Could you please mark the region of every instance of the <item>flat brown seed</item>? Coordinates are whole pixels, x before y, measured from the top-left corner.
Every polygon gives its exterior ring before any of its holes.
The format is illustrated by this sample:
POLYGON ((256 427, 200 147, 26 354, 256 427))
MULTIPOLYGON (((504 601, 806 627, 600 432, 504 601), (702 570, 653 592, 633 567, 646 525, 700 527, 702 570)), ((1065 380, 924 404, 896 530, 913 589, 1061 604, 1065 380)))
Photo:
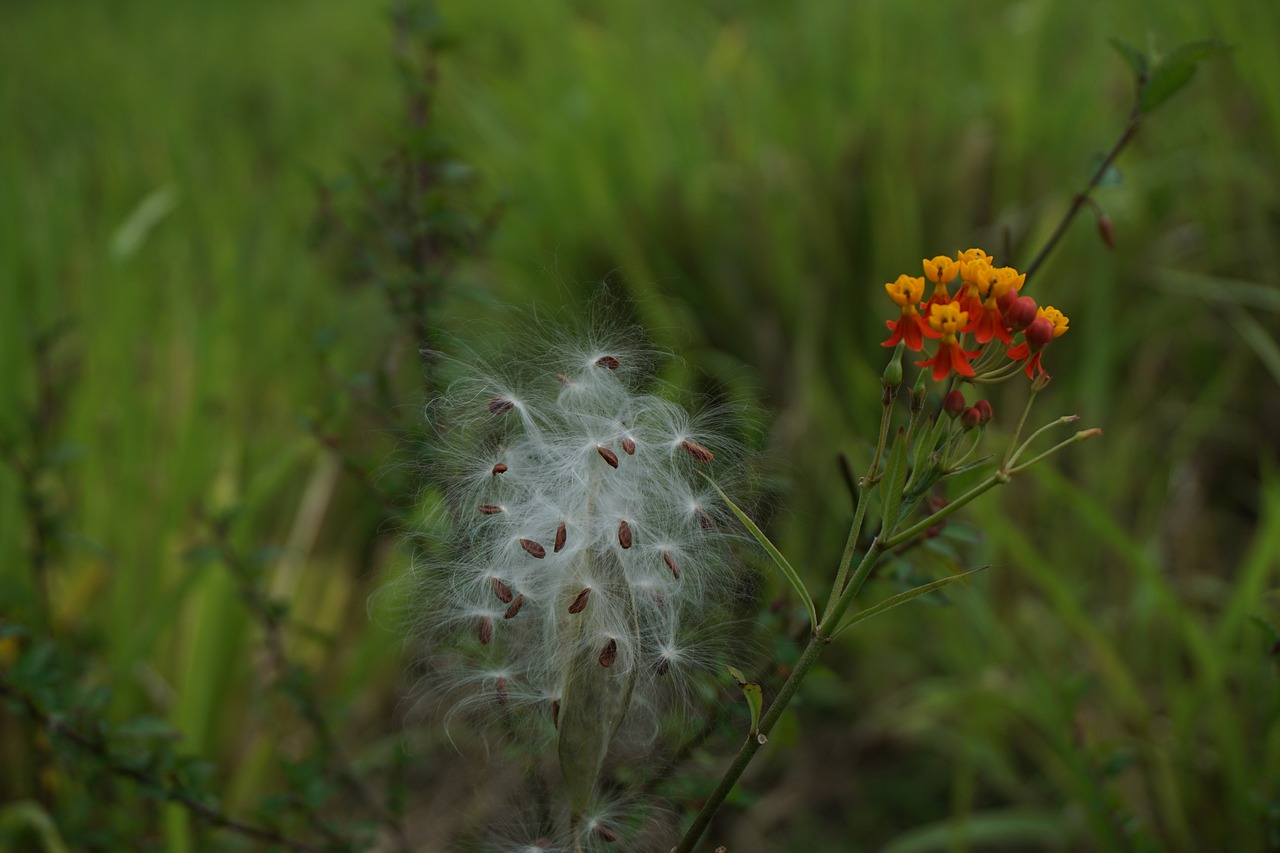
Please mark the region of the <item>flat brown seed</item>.
POLYGON ((503 510, 501 506, 493 505, 479 505, 478 510, 482 513, 488 515, 500 514, 503 510))
POLYGON ((553 727, 558 730, 558 721, 560 710, 560 700, 553 700, 551 709, 552 713, 552 717, 553 727))
POLYGON ((687 440, 681 442, 681 447, 697 461, 705 463, 710 463, 714 458, 714 454, 706 448, 694 442, 687 440))
POLYGON ((619 468, 619 460, 615 453, 609 449, 601 445, 597 445, 597 450, 599 454, 605 461, 611 467, 615 469, 619 468))
POLYGON ((668 673, 670 666, 670 660, 665 656, 659 657, 659 659, 655 667, 655 672, 660 676, 668 673))
POLYGON ((636 442, 629 437, 622 440, 621 445, 624 451, 629 455, 634 455, 636 450, 636 442))
POLYGON ((694 509, 700 526, 704 530, 712 530, 716 528, 716 523, 713 517, 702 508, 694 509))
POLYGON ((618 841, 618 835, 604 825, 597 825, 595 828, 595 833, 604 841, 608 843, 614 843, 618 841))
POLYGON ((540 559, 545 558, 545 550, 543 546, 536 542, 528 539, 520 538, 519 543, 524 550, 534 557, 540 559))
POLYGON ((498 676, 496 683, 496 694, 499 705, 505 706, 507 703, 507 686, 505 677, 498 676))
POLYGON ((500 463, 496 463, 492 469, 492 474, 496 476, 497 475, 504 473, 509 470, 507 465, 500 463))
POLYGON ((674 579, 679 580, 681 577, 681 570, 678 563, 670 552, 664 550, 662 555, 665 563, 673 575, 674 579))
POLYGON ((572 614, 580 613, 586 606, 591 593, 591 588, 587 587, 580 591, 569 607, 568 612, 572 614))
POLYGON ((557 380, 562 384, 562 386, 568 387, 573 385, 573 382, 566 374, 557 372, 556 375, 557 380))
POLYGON ((478 628, 478 637, 481 644, 486 646, 492 640, 492 620, 487 616, 482 616, 478 628))
POLYGON ((513 619, 519 612, 523 603, 523 593, 514 598, 504 615, 504 619, 513 619))
POLYGON ((553 549, 554 553, 559 553, 563 548, 566 542, 567 534, 566 522, 561 521, 557 528, 553 549))
POLYGON ((596 365, 612 370, 618 369, 620 365, 620 361, 617 357, 610 355, 605 355, 598 358, 595 362, 596 365))
POLYGON ((503 414, 509 412, 515 408, 515 404, 512 400, 500 397, 494 397, 489 400, 488 405, 489 411, 494 414, 503 414))
POLYGON ((513 596, 511 589, 496 577, 491 580, 493 591, 502 603, 511 603, 513 596))
POLYGON ((616 660, 617 654, 617 643, 615 638, 610 638, 606 643, 602 649, 599 656, 599 662, 601 666, 607 668, 612 666, 616 660))
POLYGON ((627 520, 621 520, 618 529, 618 537, 619 545, 624 549, 631 549, 633 542, 632 532, 627 520))

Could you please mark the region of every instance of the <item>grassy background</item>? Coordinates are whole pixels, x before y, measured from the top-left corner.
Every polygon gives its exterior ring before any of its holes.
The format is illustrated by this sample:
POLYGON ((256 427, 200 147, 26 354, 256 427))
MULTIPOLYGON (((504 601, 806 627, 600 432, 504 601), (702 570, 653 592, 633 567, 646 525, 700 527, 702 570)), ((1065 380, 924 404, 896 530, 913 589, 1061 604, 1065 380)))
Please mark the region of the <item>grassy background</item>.
MULTIPOLYGON (((451 330, 491 309, 473 291, 515 304, 577 303, 606 278, 635 297, 638 315, 699 374, 753 397, 774 414, 771 457, 779 486, 770 532, 816 586, 836 560, 848 519, 836 453, 858 454, 873 430, 886 303, 879 286, 928 256, 980 244, 1016 265, 1030 259, 1128 113, 1129 80, 1106 37, 1165 47, 1212 35, 1236 43, 1151 121, 1119 163, 1125 180, 1096 196, 1114 220, 1119 246, 1108 252, 1084 215, 1035 284, 1035 295, 1069 313, 1073 330, 1049 354, 1055 380, 1040 413, 1077 412, 1107 434, 965 514, 974 541, 962 561, 1000 566, 946 606, 900 611, 841 642, 800 704, 793 727, 747 776, 751 808, 727 813, 716 833, 732 849, 1108 849, 1255 849, 1280 841, 1280 744, 1271 634, 1250 619, 1280 620, 1272 590, 1280 557, 1280 481, 1272 469, 1279 440, 1280 178, 1280 11, 1272 2, 996 3, 449 3, 440 6, 459 43, 445 62, 439 117, 505 210, 484 262, 464 269, 435 325, 451 330)), ((38 392, 31 336, 67 321, 53 355, 69 385, 54 471, 36 489, 69 519, 48 571, 53 632, 93 648, 120 714, 157 711, 184 733, 183 747, 216 760, 218 787, 232 810, 255 800, 275 771, 270 708, 255 700, 254 629, 226 572, 189 554, 207 540, 205 514, 236 507, 235 545, 257 556, 299 625, 296 653, 315 666, 352 741, 374 753, 395 737, 402 662, 391 621, 367 618, 366 597, 403 564, 380 512, 301 418, 318 418, 375 470, 394 450, 371 418, 334 400, 334 384, 374 364, 393 325, 374 292, 342 283, 332 263, 306 245, 316 202, 313 181, 377 163, 399 110, 382 3, 125 3, 13 2, 0 13, 0 430, 16 436, 38 392)), ((39 609, 21 480, 11 469, 0 475, 0 612, 24 619, 39 609)), ((23 761, 12 760, 0 784, 6 798, 31 795, 23 761)), ((172 813, 156 843, 186 847, 192 830, 172 813)), ((428 814, 436 792, 422 785, 410 806, 428 814)), ((993 398, 999 414, 1017 405, 1013 388, 993 398)))

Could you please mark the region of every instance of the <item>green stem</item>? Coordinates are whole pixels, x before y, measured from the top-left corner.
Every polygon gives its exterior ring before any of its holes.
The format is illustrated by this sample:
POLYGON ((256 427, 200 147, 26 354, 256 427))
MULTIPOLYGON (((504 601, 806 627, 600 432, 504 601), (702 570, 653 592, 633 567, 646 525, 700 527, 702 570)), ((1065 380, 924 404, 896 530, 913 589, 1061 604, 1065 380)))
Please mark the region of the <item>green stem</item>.
POLYGON ((1095 189, 1119 154, 1133 138, 1141 124, 1142 114, 1136 104, 1120 136, 1092 174, 1085 188, 1077 194, 1068 210, 1046 242, 1024 271, 1028 283, 1063 237, 1074 218, 1088 201, 1090 193, 1095 189))
POLYGON ((1070 438, 1063 441, 1024 463, 1009 470, 1010 475, 1020 472, 1072 444, 1102 434, 1098 427, 1079 431, 1070 438))
POLYGON ((885 547, 877 539, 864 556, 853 578, 840 596, 807 645, 789 677, 761 719, 757 736, 749 736, 688 829, 671 853, 691 853, 705 832, 714 816, 780 717, 826 645, 861 584, 870 573, 885 547))
POLYGON ((1038 392, 1033 386, 1020 417, 1009 443, 1009 448, 1006 453, 1001 468, 1007 468, 1023 448, 1018 447, 1018 441, 1038 392))
POLYGON ((953 513, 995 486, 1003 484, 1009 480, 1009 475, 998 471, 958 498, 922 520, 896 533, 883 544, 885 548, 892 549, 925 531, 943 518, 953 513))

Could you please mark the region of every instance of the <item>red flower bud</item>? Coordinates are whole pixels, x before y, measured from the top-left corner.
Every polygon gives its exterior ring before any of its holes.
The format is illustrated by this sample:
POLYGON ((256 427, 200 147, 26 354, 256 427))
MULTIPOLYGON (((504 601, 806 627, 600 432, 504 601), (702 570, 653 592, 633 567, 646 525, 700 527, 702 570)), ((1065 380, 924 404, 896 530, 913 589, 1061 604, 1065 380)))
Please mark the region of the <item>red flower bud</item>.
POLYGON ((1018 298, 1018 290, 1011 288, 1006 291, 997 299, 996 306, 1001 313, 1007 313, 1012 303, 1018 298))
POLYGON ((982 423, 982 416, 980 410, 975 406, 967 408, 961 413, 960 418, 964 429, 967 430, 974 428, 982 423))
POLYGON ((993 418, 993 409, 990 403, 984 399, 976 402, 974 408, 977 409, 981 417, 980 424, 985 424, 993 418))
POLYGON ((948 415, 953 417, 961 413, 966 407, 966 402, 962 390, 956 389, 948 393, 944 399, 943 404, 943 409, 948 415))
POLYGON ((1022 296, 1013 300, 1011 304, 1005 312, 1005 317, 1011 328, 1015 331, 1020 331, 1026 328, 1035 320, 1038 307, 1034 299, 1028 296, 1022 296))
POLYGON ((1028 344, 1033 348, 1038 349, 1043 347, 1053 340, 1054 334, 1054 327, 1052 322, 1044 317, 1038 317, 1027 327, 1025 333, 1028 344))
POLYGON ((1104 214, 1098 218, 1098 228, 1099 234, 1104 243, 1111 249, 1115 249, 1115 242, 1114 227, 1111 219, 1104 214))

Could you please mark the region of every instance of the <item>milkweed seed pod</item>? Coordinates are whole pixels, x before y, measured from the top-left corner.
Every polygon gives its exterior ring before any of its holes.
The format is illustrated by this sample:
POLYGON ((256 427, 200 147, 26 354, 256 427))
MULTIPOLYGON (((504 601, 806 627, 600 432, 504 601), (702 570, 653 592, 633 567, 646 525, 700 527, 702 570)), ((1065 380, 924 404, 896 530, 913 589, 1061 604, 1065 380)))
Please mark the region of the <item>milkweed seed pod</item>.
POLYGON ((572 826, 585 827, 610 747, 623 723, 635 723, 681 694, 680 678, 716 662, 709 648, 725 638, 724 623, 740 580, 735 554, 741 530, 704 475, 731 491, 742 484, 746 453, 720 430, 728 410, 692 413, 673 401, 674 390, 654 380, 654 354, 618 339, 568 343, 563 335, 542 347, 521 347, 517 360, 479 359, 452 363, 459 376, 428 409, 437 431, 433 474, 445 496, 445 557, 423 566, 424 627, 433 647, 426 662, 435 672, 429 689, 447 709, 447 720, 503 721, 494 731, 523 733, 554 746, 572 826))

